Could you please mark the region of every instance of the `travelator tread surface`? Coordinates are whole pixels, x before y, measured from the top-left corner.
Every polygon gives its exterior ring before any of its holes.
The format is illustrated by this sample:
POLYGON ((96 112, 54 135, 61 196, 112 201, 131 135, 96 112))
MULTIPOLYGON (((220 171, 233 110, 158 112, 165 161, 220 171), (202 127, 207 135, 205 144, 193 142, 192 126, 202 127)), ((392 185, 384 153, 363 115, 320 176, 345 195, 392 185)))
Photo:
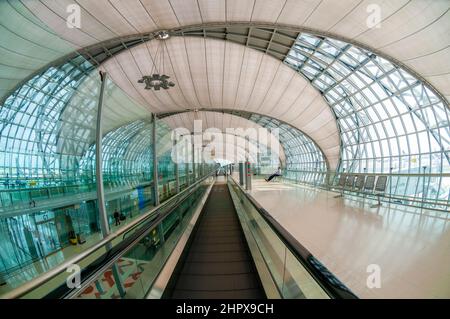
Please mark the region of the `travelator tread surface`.
POLYGON ((226 184, 216 184, 212 188, 211 193, 199 219, 192 243, 189 248, 186 258, 174 286, 171 297, 180 299, 201 298, 233 298, 242 299, 265 298, 264 293, 249 250, 227 186, 226 184))

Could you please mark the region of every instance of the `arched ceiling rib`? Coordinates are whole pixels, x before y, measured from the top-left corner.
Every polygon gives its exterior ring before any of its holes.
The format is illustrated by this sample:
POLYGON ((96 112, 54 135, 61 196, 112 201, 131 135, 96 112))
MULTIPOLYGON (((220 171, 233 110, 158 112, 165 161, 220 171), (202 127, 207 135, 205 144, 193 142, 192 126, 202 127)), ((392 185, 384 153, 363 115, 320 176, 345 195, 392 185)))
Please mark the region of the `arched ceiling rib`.
POLYGON ((156 116, 167 123, 173 128, 191 126, 195 118, 200 119, 205 123, 207 127, 219 128, 220 131, 226 131, 227 128, 241 128, 241 131, 236 131, 236 135, 244 137, 250 136, 248 132, 244 131, 248 128, 258 128, 263 127, 273 134, 270 139, 262 138, 258 135, 259 142, 263 145, 267 145, 280 155, 279 157, 291 171, 306 172, 320 172, 326 171, 329 166, 328 162, 323 152, 315 142, 308 136, 294 127, 282 121, 267 116, 246 111, 227 109, 202 109, 197 111, 173 112, 161 113, 156 116))
POLYGON ((156 92, 145 90, 143 85, 136 82, 143 76, 152 72, 152 59, 155 55, 160 41, 153 41, 142 44, 125 51, 108 60, 101 66, 121 88, 137 101, 147 106, 154 112, 182 111, 187 109, 210 108, 245 110, 277 118, 297 128, 312 138, 324 152, 332 169, 336 167, 339 156, 339 134, 334 115, 319 92, 311 86, 307 80, 300 76, 291 68, 272 57, 265 54, 238 44, 216 40, 190 37, 174 37, 164 42, 168 50, 165 60, 165 71, 178 84, 169 90, 156 92))
POLYGON ((337 1, 325 0, 166 0, 130 0, 126 1, 112 0, 78 0, 74 2, 81 6, 82 27, 78 29, 70 29, 66 27, 67 5, 72 4, 74 0, 63 0, 57 1, 45 0, 23 2, 36 16, 63 38, 70 42, 78 49, 117 37, 140 33, 146 33, 161 29, 173 29, 195 24, 216 23, 234 23, 238 22, 276 24, 312 30, 338 38, 342 37, 346 39, 379 51, 401 62, 424 77, 433 85, 449 100, 450 94, 450 39, 449 35, 450 21, 450 2, 446 0, 424 0, 420 1, 344 0, 337 1), (367 23, 370 12, 367 11, 369 5, 378 5, 381 13, 381 27, 370 28, 367 23))
MULTIPOLYGON (((193 124, 195 119, 201 121, 201 127, 202 131, 213 128, 218 130, 223 133, 227 133, 227 129, 242 129, 242 131, 235 131, 236 135, 241 136, 245 138, 245 130, 249 128, 255 129, 256 131, 264 127, 254 122, 243 117, 226 113, 222 113, 206 111, 200 111, 196 112, 187 112, 171 114, 164 117, 161 120, 167 124, 172 129, 185 128, 193 132, 193 124)), ((271 133, 269 138, 258 141, 264 146, 269 148, 273 148, 273 152, 276 152, 281 161, 285 162, 285 153, 283 147, 276 147, 281 146, 278 138, 271 133)))
MULTIPOLYGON (((47 105, 62 110, 73 93, 65 93, 64 86, 57 83, 55 91, 40 93, 56 79, 49 65, 69 67, 78 52, 96 65, 114 55, 106 64, 115 78, 136 101, 154 111, 174 111, 197 107, 245 109, 279 118, 299 128, 315 139, 326 153, 333 170, 339 148, 338 135, 333 134, 337 121, 324 122, 331 112, 316 89, 270 56, 284 60, 299 32, 317 38, 296 55, 302 62, 290 64, 321 91, 335 112, 341 133, 341 166, 349 171, 385 173, 389 172, 416 173, 426 168, 431 173, 448 172, 449 158, 450 37, 449 0, 390 1, 354 0, 119 0, 42 0, 12 1, 0 1, 0 23, 2 38, 0 42, 0 101, 4 113, 3 128, 28 121, 16 115, 38 110, 40 120, 47 105), (142 92, 135 82, 149 67, 145 51, 155 52, 155 41, 141 44, 152 38, 151 32, 169 28, 174 35, 187 35, 173 38, 166 44, 176 45, 169 70, 178 77, 176 87, 157 96, 152 92, 142 92), (67 5, 75 3, 81 6, 81 29, 66 27, 67 5), (381 27, 368 28, 368 4, 380 6, 381 27), (342 41, 337 54, 330 58, 322 44, 338 42, 342 41), (337 72, 343 72, 345 80, 336 85, 327 76, 337 72), (360 47, 356 65, 347 65, 346 61, 360 47), (310 78, 305 71, 309 64, 316 67, 310 78), (4 103, 4 97, 17 88, 11 98, 4 103), (422 82, 431 83, 438 96, 422 82), (46 103, 36 103, 40 96, 45 97, 46 103), (214 33, 218 38, 231 41, 213 41, 214 33), (256 48, 261 51, 256 53, 246 47, 256 48)), ((113 129, 146 115, 147 111, 142 105, 124 118, 121 107, 128 97, 124 94, 113 99, 106 129, 113 129)), ((41 132, 44 125, 52 129, 46 142, 53 148, 53 136, 61 137, 59 120, 71 122, 70 112, 58 118, 50 117, 36 126, 34 117, 28 124, 27 130, 41 132)), ((431 191, 438 198, 448 199, 448 185, 443 177, 431 191)), ((28 139, 36 141, 37 159, 48 157, 39 144, 46 140, 31 133, 28 139)), ((11 146, 17 141, 25 145, 24 136, 5 133, 11 146)), ((77 84, 71 88, 74 92, 81 83, 77 75, 71 79, 70 69, 64 77, 77 84)), ((45 169, 60 166, 44 163, 45 169)), ((68 126, 67 135, 72 136, 73 127, 68 126)), ((89 72, 94 68, 90 65, 83 72, 89 72)))

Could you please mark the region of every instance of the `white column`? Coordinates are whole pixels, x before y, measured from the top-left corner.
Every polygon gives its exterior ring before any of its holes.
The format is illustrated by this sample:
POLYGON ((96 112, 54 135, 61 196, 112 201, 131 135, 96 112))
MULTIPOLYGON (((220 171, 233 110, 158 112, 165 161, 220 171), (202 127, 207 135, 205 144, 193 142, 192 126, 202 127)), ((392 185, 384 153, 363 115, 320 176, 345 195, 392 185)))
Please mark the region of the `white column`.
MULTIPOLYGON (((102 146, 103 130, 102 126, 103 122, 102 116, 105 85, 106 85, 107 73, 100 71, 101 83, 97 112, 96 143, 96 157, 95 161, 96 171, 97 200, 102 234, 105 239, 110 233, 110 229, 106 210, 105 201, 103 181, 103 176, 102 165, 103 161, 102 156, 102 146)), ((124 297, 126 293, 122 283, 116 262, 112 267, 112 273, 119 293, 121 297, 124 297)), ((108 251, 112 248, 112 244, 110 243, 105 246, 108 251)))

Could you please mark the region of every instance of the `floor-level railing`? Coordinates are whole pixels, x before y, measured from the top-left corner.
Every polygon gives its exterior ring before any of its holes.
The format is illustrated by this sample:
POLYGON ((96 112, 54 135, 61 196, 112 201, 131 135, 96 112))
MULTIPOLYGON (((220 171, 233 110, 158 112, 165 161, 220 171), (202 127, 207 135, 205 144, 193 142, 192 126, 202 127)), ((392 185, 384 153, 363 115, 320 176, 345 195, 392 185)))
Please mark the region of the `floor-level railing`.
POLYGON ((430 209, 450 211, 450 173, 434 174, 430 173, 422 174, 414 174, 394 173, 390 174, 376 173, 319 172, 286 170, 282 177, 291 181, 308 185, 320 188, 357 196, 362 196, 373 195, 373 193, 358 189, 354 184, 339 185, 340 179, 343 175, 347 177, 346 183, 349 177, 354 176, 353 184, 359 179, 363 179, 364 183, 368 178, 375 178, 375 182, 380 176, 386 176, 386 183, 381 200, 399 204, 430 209))

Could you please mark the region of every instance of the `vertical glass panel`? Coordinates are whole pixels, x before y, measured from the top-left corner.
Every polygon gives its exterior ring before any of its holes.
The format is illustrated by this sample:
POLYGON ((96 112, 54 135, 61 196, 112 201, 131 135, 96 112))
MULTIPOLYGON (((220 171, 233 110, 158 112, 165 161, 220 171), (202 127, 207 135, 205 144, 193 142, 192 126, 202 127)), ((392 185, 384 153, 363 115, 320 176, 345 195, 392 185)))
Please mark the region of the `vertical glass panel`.
MULTIPOLYGON (((294 128, 289 125, 261 115, 252 114, 250 120, 270 130, 277 129, 279 130, 279 138, 281 146, 284 148, 286 159, 286 170, 289 172, 305 173, 310 172, 326 172, 327 166, 325 158, 322 152, 314 142, 307 136, 300 131, 294 128)), ((312 174, 297 174, 297 181, 309 183, 317 183, 312 174)))
MULTIPOLYGON (((387 60, 351 44, 336 46, 336 39, 319 37, 301 32, 296 42, 301 44, 304 49, 308 46, 313 56, 297 63, 296 70, 309 78, 313 84, 323 93, 325 100, 342 102, 330 104, 338 120, 343 151, 339 170, 343 171, 345 166, 355 173, 360 165, 356 164, 364 160, 368 173, 390 173, 389 158, 399 155, 403 156, 399 162, 399 171, 404 174, 423 173, 419 168, 423 166, 431 166, 434 173, 444 172, 450 164, 449 158, 445 153, 448 148, 448 142, 450 122, 450 111, 447 101, 443 100, 424 83, 402 68, 387 60), (306 67, 313 58, 315 62, 314 77, 310 77, 306 67), (366 149, 358 152, 347 151, 357 143, 366 149), (323 80, 325 75, 330 75, 339 80, 335 83, 323 80), (363 144, 360 139, 373 142, 363 144), (436 127, 442 127, 439 131, 436 127)), ((406 193, 421 201, 426 194, 412 190, 409 185, 406 193)), ((288 57, 292 55, 293 49, 289 52, 288 57)))
POLYGON ((96 121, 100 82, 97 72, 89 73, 94 68, 83 57, 79 56, 66 63, 49 68, 31 79, 9 97, 0 108, 0 115, 3 120, 0 124, 0 139, 4 147, 0 148, 0 195, 1 201, 0 214, 0 273, 8 282, 7 288, 13 288, 54 267, 73 255, 75 251, 71 246, 79 245, 79 251, 91 246, 101 239, 98 222, 97 197, 95 181, 95 165, 81 166, 83 156, 89 146, 95 143, 96 121))

